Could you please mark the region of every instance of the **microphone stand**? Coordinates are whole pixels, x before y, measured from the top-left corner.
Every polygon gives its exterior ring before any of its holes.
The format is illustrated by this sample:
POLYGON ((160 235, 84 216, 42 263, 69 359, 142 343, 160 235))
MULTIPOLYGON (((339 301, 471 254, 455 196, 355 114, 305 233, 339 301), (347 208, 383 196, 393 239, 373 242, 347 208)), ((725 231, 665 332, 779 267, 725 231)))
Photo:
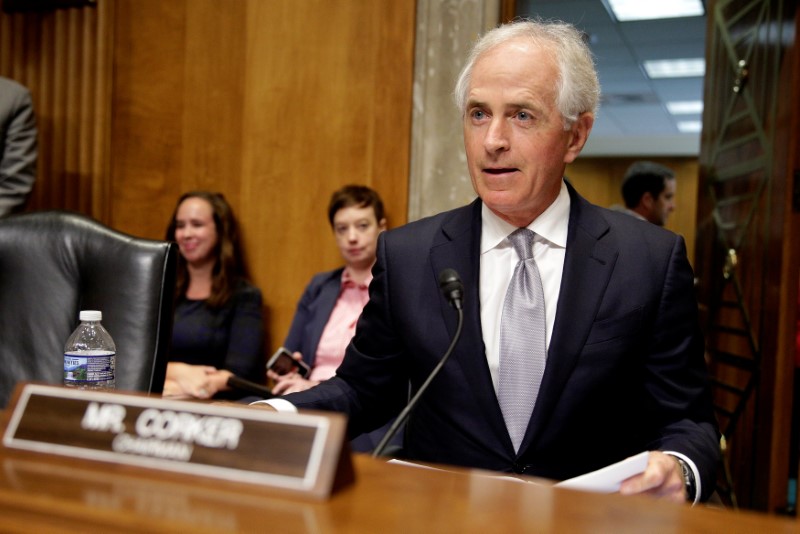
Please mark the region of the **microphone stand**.
POLYGON ((388 444, 408 417, 411 411, 415 406, 422 395, 447 361, 452 353, 454 348, 460 337, 463 324, 463 311, 459 305, 457 308, 458 318, 457 329, 449 347, 444 355, 417 392, 396 419, 374 450, 371 457, 375 458, 381 456, 384 450, 388 444))

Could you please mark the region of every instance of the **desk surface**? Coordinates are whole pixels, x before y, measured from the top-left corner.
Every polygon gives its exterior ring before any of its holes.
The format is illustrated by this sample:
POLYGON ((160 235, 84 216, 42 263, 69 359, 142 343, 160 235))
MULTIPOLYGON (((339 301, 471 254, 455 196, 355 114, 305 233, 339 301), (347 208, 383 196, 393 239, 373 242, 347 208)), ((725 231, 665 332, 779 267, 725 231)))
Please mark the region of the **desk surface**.
POLYGON ((0 448, 0 530, 7 532, 58 532, 79 530, 83 532, 268 532, 297 533, 362 532, 666 532, 787 533, 800 531, 800 523, 790 519, 750 513, 728 511, 659 502, 649 498, 591 494, 493 478, 476 471, 437 471, 390 464, 361 455, 354 455, 356 481, 322 502, 280 495, 266 489, 202 479, 190 476, 38 454, 0 448))

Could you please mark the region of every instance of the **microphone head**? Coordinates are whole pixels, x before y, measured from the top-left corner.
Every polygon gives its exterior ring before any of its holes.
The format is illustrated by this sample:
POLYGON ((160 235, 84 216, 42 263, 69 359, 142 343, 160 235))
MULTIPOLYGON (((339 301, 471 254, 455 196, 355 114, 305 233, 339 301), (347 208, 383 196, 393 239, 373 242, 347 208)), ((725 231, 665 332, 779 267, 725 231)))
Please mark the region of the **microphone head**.
POLYGON ((460 309, 463 296, 464 286, 457 272, 449 267, 440 272, 438 280, 440 288, 445 297, 456 309, 460 309))

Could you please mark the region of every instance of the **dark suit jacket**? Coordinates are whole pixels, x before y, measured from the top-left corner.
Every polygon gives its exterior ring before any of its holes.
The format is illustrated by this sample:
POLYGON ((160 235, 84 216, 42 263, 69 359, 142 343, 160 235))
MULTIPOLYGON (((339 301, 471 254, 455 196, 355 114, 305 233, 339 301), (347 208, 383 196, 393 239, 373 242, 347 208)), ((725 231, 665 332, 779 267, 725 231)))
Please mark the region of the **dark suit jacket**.
POLYGON ((341 289, 341 278, 344 267, 331 271, 320 273, 315 275, 305 289, 296 309, 291 326, 284 343, 284 347, 293 352, 298 351, 302 353, 304 361, 313 367, 320 338, 334 308, 341 289))
POLYGON ((540 394, 518 455, 514 452, 492 384, 481 334, 479 291, 480 202, 410 224, 382 235, 368 302, 337 377, 314 389, 285 397, 300 408, 328 409, 349 413, 351 431, 362 431, 382 423, 403 407, 407 380, 417 389, 446 350, 456 328, 457 316, 438 289, 437 276, 445 268, 454 268, 463 279, 465 323, 462 336, 452 356, 412 414, 406 430, 406 453, 412 459, 564 479, 590 471, 644 450, 668 450, 686 454, 698 467, 705 499, 713 489, 718 450, 718 436, 709 393, 691 269, 687 261, 683 239, 656 226, 589 204, 570 187, 571 203, 567 247, 556 317, 540 394))
POLYGON ((29 90, 15 81, 0 76, 0 216, 20 210, 24 205, 36 179, 37 145, 37 131, 34 111, 29 90))

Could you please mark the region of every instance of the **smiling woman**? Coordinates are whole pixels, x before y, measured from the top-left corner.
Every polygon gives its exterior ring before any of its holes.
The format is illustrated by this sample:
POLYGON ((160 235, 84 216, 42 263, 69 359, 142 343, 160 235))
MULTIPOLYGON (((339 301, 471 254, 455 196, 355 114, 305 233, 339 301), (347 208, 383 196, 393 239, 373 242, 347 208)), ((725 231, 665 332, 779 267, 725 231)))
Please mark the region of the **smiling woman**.
POLYGON ((262 296, 260 290, 249 282, 236 220, 230 207, 222 194, 205 191, 193 191, 180 196, 165 237, 178 243, 179 255, 172 345, 163 395, 178 398, 205 398, 227 396, 227 381, 231 374, 257 383, 264 383, 262 296))

